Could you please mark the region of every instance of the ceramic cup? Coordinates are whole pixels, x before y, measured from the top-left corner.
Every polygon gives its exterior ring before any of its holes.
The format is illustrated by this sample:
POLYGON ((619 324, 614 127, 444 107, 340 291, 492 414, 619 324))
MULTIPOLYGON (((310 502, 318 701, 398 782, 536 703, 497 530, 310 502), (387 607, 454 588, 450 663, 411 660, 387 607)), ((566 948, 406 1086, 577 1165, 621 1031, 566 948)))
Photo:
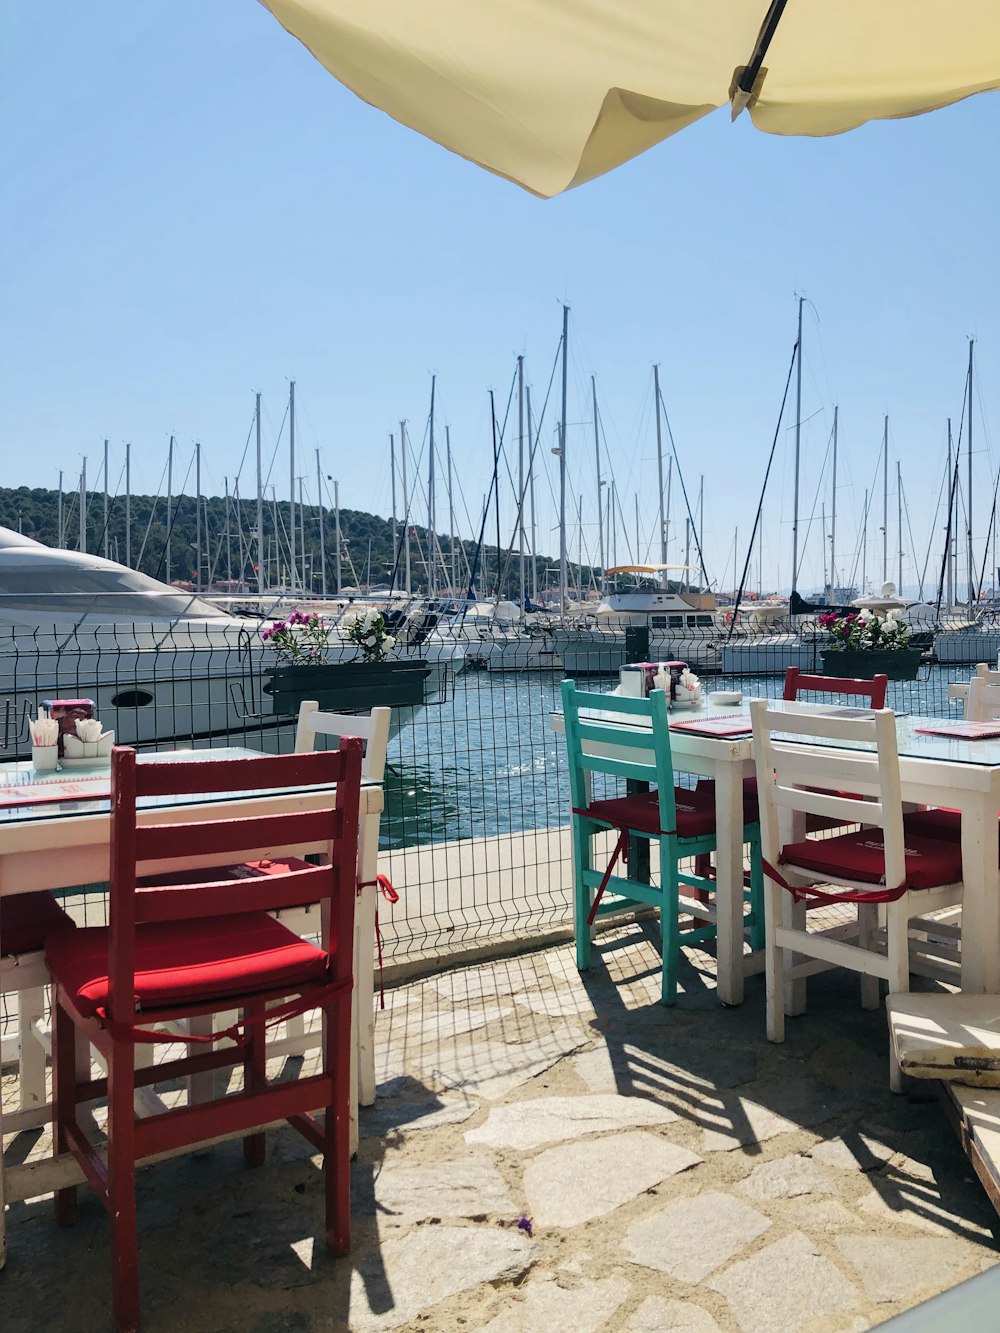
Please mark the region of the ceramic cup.
POLYGON ((32 746, 32 765, 36 772, 50 772, 56 770, 58 757, 58 744, 46 746, 32 746))

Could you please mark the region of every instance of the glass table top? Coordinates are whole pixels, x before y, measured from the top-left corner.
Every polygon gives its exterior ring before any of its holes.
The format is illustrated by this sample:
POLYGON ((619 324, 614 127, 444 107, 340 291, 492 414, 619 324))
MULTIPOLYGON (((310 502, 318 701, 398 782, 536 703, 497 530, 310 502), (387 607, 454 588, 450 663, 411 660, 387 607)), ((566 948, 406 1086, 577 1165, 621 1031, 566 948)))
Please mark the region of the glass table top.
MULTIPOLYGON (((959 735, 940 734, 952 726, 958 728, 962 725, 959 719, 896 714, 897 748, 901 757, 992 767, 1000 767, 1000 737, 972 739, 959 735), (938 734, 928 734, 924 728, 938 728, 938 734)), ((695 706, 670 707, 669 725, 676 736, 678 724, 714 719, 746 718, 746 737, 750 731, 749 713, 752 696, 746 694, 740 703, 729 705, 714 704, 707 699, 695 706)), ((833 704, 819 704, 768 699, 771 709, 802 715, 864 717, 869 710, 833 704)), ((794 734, 783 735, 776 731, 774 736, 784 742, 832 748, 875 750, 875 742, 845 740, 794 734)), ((622 725, 642 725, 641 720, 623 720, 622 725)), ((740 733, 729 733, 724 739, 740 739, 740 733)))
MULTIPOLYGON (((0 764, 0 832, 6 826, 61 818, 106 815, 110 812, 110 769, 107 765, 96 767, 73 767, 37 775, 30 761, 0 764), (23 804, 10 803, 11 791, 30 787, 42 793, 46 787, 60 792, 60 799, 49 799, 43 795, 23 804)), ((268 795, 291 795, 315 791, 331 784, 303 784, 277 789, 271 788, 249 791, 179 794, 139 799, 139 809, 149 809, 236 802, 268 795)), ((190 749, 138 756, 138 762, 190 762, 263 757, 261 751, 239 747, 222 747, 215 749, 190 749)), ((378 785, 363 781, 362 786, 378 785)))

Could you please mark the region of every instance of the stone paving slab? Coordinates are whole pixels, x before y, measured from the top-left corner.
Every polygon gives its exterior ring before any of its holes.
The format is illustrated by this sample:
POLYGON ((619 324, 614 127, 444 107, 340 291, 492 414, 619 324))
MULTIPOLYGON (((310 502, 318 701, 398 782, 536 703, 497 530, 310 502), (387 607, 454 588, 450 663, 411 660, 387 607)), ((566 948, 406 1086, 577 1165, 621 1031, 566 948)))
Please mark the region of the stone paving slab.
MULTIPOLYGON (((322 1178, 310 1147, 289 1128, 269 1134, 266 1165, 248 1173, 236 1143, 143 1170, 138 1183, 144 1333, 563 1333, 862 1333, 899 1311, 995 1262, 997 1220, 935 1102, 889 1094, 884 1016, 859 1010, 856 978, 832 972, 810 982, 809 1013, 789 1021, 783 1046, 765 1041, 761 978, 750 979, 741 1009, 716 1005, 711 960, 703 953, 686 957, 677 1007, 659 1006, 655 936, 647 926, 603 936, 593 971, 581 978, 569 947, 547 949, 410 983, 389 992, 377 1022, 380 1099, 362 1114, 361 1149, 352 1169, 354 1243, 349 1258, 333 1261, 322 1246, 322 1178)), ((47 1198, 13 1206, 9 1214, 9 1263, 0 1283, 2 1333, 104 1333, 110 1326, 108 1219, 85 1189, 75 1228, 57 1228, 47 1198)), ((8 1140, 12 1161, 48 1152, 47 1132, 8 1140)), ((15 1089, 4 1079, 5 1106, 15 1089)))

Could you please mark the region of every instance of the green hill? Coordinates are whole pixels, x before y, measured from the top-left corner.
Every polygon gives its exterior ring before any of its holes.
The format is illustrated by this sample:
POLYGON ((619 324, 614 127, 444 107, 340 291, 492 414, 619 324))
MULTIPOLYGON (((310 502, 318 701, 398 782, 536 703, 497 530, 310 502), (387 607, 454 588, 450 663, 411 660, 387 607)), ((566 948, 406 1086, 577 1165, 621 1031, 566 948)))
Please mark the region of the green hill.
MULTIPOLYGON (((125 497, 111 497, 105 526, 103 493, 87 494, 86 533, 88 550, 128 564, 158 579, 193 581, 197 578, 197 509, 195 496, 174 496, 169 525, 165 498, 140 495, 131 497, 131 540, 126 533, 125 497)), ((257 588, 256 501, 202 497, 202 587, 230 579, 257 588)), ((358 510, 341 510, 341 586, 403 585, 402 549, 394 548, 391 521, 358 510)), ((80 549, 79 494, 63 496, 61 534, 59 492, 47 488, 0 488, 0 524, 49 545, 80 549)), ((266 503, 263 512, 265 587, 289 585, 289 502, 266 503)), ((317 593, 322 589, 320 515, 315 505, 296 510, 298 582, 317 593)), ((475 585, 479 595, 496 592, 500 568, 503 596, 518 599, 518 559, 487 545, 480 554, 475 585)), ((475 561, 475 543, 456 540, 454 556, 449 536, 437 535, 437 587, 450 586, 452 568, 456 569, 455 587, 464 593, 475 561)), ((411 525, 411 588, 422 593, 428 586, 427 528, 411 525)), ((335 590, 336 541, 333 511, 323 510, 328 592, 335 590)), ((555 584, 559 562, 538 557, 539 592, 555 584)), ((402 547, 401 525, 397 534, 397 547, 402 547)))

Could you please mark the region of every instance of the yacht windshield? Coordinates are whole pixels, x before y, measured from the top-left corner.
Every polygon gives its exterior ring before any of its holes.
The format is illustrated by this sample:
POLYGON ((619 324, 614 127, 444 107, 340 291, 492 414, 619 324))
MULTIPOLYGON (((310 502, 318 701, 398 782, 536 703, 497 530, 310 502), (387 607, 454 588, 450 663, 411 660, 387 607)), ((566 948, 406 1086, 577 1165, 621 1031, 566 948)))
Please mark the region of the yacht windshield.
POLYGON ((220 618, 219 611, 192 594, 171 588, 139 572, 116 566, 88 566, 67 561, 49 562, 34 560, 29 563, 0 565, 0 607, 9 610, 26 609, 84 615, 100 614, 109 618, 220 618))

